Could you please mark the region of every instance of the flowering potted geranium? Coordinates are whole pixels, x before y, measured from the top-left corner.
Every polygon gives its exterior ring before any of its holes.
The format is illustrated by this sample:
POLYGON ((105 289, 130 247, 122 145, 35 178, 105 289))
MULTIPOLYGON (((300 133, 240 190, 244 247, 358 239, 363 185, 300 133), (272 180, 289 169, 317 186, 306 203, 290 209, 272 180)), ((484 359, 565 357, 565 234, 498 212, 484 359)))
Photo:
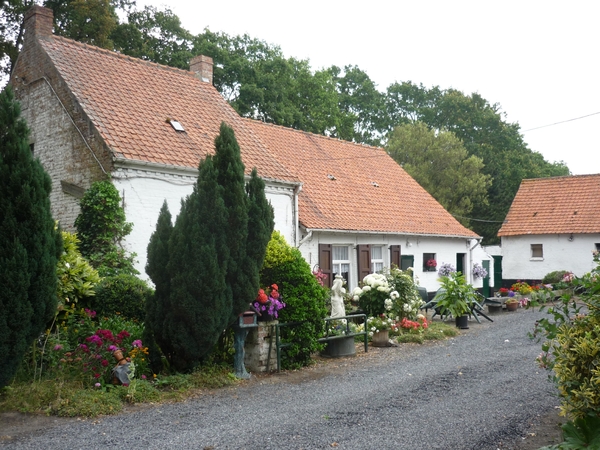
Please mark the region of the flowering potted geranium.
POLYGON ((498 292, 499 292, 500 297, 507 297, 509 292, 509 289, 504 287, 501 287, 498 292))
POLYGON ((282 298, 279 292, 277 284, 272 284, 271 286, 265 289, 259 289, 256 299, 253 305, 255 309, 259 314, 258 319, 260 321, 270 321, 278 318, 278 312, 286 306, 282 301, 282 298))
POLYGON ((434 259, 428 259, 425 264, 428 271, 436 271, 437 263, 438 262, 434 259))

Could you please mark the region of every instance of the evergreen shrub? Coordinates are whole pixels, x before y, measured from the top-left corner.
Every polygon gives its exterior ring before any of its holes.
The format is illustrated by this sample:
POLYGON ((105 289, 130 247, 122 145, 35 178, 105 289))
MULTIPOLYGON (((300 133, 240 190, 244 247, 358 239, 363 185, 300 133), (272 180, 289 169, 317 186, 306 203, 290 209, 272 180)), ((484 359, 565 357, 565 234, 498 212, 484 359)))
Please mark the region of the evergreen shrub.
POLYGON ((554 271, 547 274, 546 274, 542 280, 542 284, 551 284, 553 285, 562 282, 565 275, 569 274, 572 272, 565 270, 560 270, 558 271, 554 271))
POLYGON ((318 343, 318 338, 323 335, 325 328, 324 318, 327 314, 327 303, 329 296, 329 290, 320 285, 310 268, 298 249, 289 246, 279 232, 275 231, 267 247, 267 251, 261 274, 261 285, 268 286, 274 283, 278 285, 282 298, 287 306, 279 312, 279 323, 300 322, 300 325, 281 328, 281 341, 292 345, 282 351, 282 367, 287 370, 311 364, 311 354, 322 349, 322 344, 318 343))
POLYGON ((148 286, 146 282, 133 275, 127 274, 120 274, 103 278, 96 287, 96 293, 93 303, 93 308, 99 316, 110 316, 116 314, 120 315, 126 319, 143 321, 145 317, 145 304, 148 298, 153 294, 153 290, 148 286))

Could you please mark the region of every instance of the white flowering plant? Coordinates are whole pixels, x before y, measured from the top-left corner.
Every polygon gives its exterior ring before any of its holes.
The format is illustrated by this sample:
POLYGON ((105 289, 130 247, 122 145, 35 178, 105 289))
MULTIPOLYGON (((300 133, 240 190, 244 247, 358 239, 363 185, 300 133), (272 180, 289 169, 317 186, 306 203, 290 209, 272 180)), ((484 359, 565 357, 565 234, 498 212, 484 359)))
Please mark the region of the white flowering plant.
POLYGON ((369 337, 372 337, 374 333, 381 331, 389 330, 393 330, 397 328, 395 320, 385 314, 381 314, 381 315, 369 317, 367 320, 367 325, 368 333, 369 337))
POLYGON ((415 319, 419 309, 423 302, 418 292, 410 270, 403 271, 395 267, 390 270, 384 270, 383 273, 376 273, 367 275, 363 280, 362 285, 353 291, 354 299, 358 301, 360 307, 368 316, 375 317, 385 314, 390 317, 394 317, 397 321, 403 318, 415 319))

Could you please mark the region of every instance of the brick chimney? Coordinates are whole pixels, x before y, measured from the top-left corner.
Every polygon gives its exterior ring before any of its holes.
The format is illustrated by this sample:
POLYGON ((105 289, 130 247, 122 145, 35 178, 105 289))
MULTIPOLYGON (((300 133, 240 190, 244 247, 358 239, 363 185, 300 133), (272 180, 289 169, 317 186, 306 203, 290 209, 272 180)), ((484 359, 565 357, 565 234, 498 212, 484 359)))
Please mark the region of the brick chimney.
POLYGON ((192 58, 190 62, 190 71, 195 72, 196 76, 202 81, 212 84, 213 82, 213 59, 210 57, 202 55, 199 55, 192 58))
POLYGON ((33 5, 27 12, 24 18, 25 40, 29 40, 32 38, 36 37, 40 38, 52 35, 53 27, 53 10, 37 5, 33 5))

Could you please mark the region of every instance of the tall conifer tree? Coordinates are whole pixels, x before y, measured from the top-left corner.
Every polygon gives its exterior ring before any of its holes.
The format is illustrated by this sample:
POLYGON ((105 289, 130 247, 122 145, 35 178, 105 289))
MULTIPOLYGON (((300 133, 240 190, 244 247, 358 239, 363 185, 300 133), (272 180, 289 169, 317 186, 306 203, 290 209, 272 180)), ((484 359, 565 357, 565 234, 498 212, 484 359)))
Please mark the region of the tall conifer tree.
POLYGON ((6 385, 14 375, 28 346, 42 333, 48 321, 55 312, 57 303, 56 288, 57 279, 56 272, 57 260, 62 247, 60 237, 51 214, 49 196, 51 189, 51 181, 38 160, 34 160, 29 146, 27 126, 20 116, 20 108, 11 89, 7 88, 0 95, 0 291, 0 387, 6 385))
POLYGON ((169 258, 167 269, 170 274, 170 285, 169 308, 164 311, 163 333, 171 348, 171 363, 176 369, 185 371, 193 369, 212 349, 222 331, 226 328, 232 307, 230 291, 227 287, 226 272, 229 255, 227 240, 228 215, 223 199, 223 188, 218 184, 217 173, 212 157, 208 156, 199 166, 199 177, 192 194, 182 202, 181 212, 177 218, 169 242, 169 258))
POLYGON ((254 286, 252 282, 252 271, 247 265, 246 249, 248 234, 248 202, 245 190, 244 173, 244 167, 241 157, 240 148, 235 137, 233 129, 222 122, 220 129, 220 133, 215 140, 215 166, 218 172, 218 184, 223 187, 223 198, 228 216, 228 224, 226 230, 226 236, 229 253, 226 276, 228 293, 232 299, 232 308, 230 321, 234 320, 237 315, 247 309, 248 305, 255 297, 258 285, 254 286))

